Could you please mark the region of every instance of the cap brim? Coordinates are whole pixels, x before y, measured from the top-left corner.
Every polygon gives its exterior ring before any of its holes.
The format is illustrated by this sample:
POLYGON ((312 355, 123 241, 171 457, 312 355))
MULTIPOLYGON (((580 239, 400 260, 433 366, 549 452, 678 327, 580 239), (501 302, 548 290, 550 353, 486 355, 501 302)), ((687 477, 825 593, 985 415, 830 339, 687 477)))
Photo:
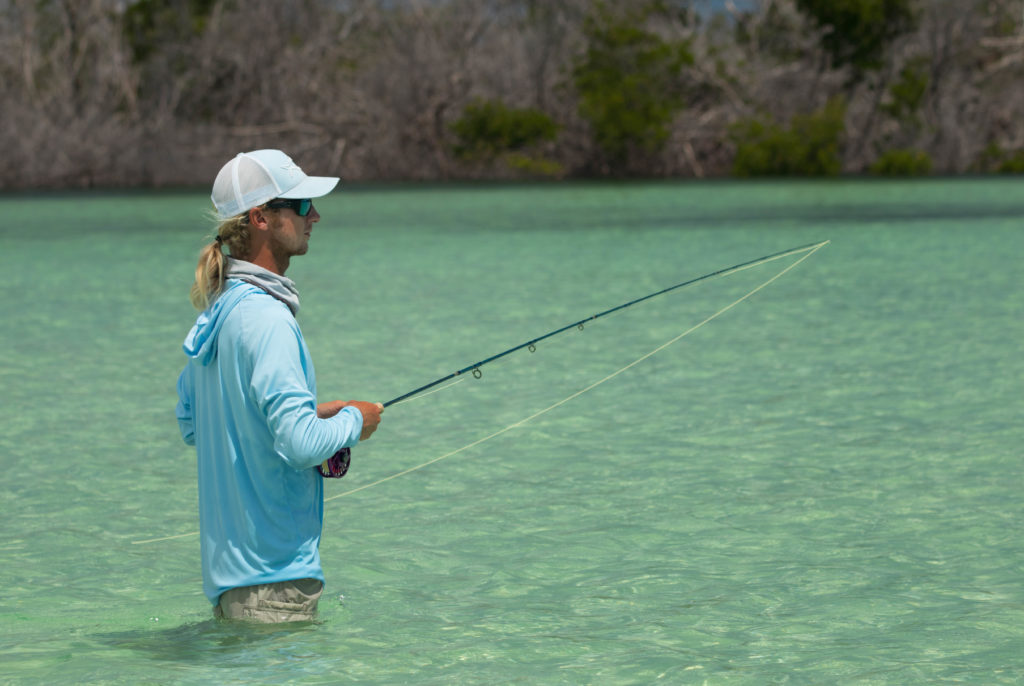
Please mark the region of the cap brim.
POLYGON ((296 186, 285 192, 280 193, 276 197, 287 199, 309 199, 321 197, 328 194, 336 187, 340 180, 340 177, 315 177, 309 176, 296 186))

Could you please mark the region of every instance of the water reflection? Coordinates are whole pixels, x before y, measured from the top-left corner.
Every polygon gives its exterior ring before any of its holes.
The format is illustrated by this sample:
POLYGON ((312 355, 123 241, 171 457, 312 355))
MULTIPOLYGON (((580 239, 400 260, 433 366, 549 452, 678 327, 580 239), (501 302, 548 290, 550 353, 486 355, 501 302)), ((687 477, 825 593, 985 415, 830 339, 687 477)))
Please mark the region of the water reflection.
POLYGON ((99 641, 113 648, 133 650, 151 659, 161 661, 178 661, 194 664, 198 662, 222 666, 230 666, 247 661, 257 651, 265 657, 268 648, 291 652, 300 647, 318 631, 323 622, 317 621, 270 625, 215 619, 190 623, 167 629, 137 630, 104 634, 98 637, 99 641))

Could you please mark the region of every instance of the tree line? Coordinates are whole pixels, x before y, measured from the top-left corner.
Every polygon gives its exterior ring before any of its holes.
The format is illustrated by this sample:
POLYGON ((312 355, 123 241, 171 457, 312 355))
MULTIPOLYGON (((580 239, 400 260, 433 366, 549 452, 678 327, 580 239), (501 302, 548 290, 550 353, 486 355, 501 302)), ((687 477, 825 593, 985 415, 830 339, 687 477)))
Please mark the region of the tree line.
POLYGON ((272 146, 286 150, 306 167, 352 180, 430 180, 618 177, 826 176, 845 174, 907 175, 1024 172, 1024 0, 619 0, 111 0, 0 0, 0 84, 3 112, 0 185, 3 189, 207 185, 222 163, 238 151, 272 146))

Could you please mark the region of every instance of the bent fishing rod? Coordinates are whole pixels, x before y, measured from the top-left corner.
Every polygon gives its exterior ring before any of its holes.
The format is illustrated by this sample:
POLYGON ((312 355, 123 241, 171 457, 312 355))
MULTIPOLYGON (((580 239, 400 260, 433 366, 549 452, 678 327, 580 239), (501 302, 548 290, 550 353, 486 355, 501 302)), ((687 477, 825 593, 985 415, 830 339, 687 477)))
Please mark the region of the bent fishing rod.
POLYGON ((672 291, 709 279, 726 275, 791 255, 809 251, 825 245, 828 241, 819 242, 789 249, 754 259, 687 280, 569 324, 460 369, 383 403, 384 408, 411 398, 440 384, 470 372, 478 379, 482 374, 480 367, 524 348, 534 352, 537 343, 574 328, 582 330, 587 323, 672 291))

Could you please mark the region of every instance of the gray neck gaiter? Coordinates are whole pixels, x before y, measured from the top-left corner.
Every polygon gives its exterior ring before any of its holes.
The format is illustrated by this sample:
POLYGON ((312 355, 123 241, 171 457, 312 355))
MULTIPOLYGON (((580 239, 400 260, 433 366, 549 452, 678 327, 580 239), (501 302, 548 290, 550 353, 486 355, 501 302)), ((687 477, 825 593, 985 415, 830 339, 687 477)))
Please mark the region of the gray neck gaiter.
POLYGON ((241 280, 261 288, 272 296, 286 304, 294 316, 299 312, 299 294, 293 281, 249 262, 229 257, 226 278, 241 280))

